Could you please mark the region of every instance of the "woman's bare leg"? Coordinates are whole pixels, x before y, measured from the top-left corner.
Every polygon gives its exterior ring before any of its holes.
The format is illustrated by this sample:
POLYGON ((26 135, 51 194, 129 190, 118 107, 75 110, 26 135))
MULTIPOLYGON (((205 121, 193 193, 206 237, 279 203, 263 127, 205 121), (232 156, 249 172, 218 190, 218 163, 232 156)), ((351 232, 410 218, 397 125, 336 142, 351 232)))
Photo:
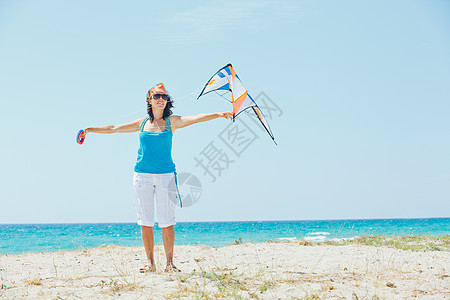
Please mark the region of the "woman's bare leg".
POLYGON ((175 235, 173 225, 162 229, 162 234, 165 251, 167 263, 167 267, 169 267, 173 266, 173 259, 174 243, 175 235))
POLYGON ((146 253, 148 261, 148 265, 152 267, 155 265, 154 260, 154 241, 153 228, 148 226, 141 226, 141 235, 144 246, 146 253))

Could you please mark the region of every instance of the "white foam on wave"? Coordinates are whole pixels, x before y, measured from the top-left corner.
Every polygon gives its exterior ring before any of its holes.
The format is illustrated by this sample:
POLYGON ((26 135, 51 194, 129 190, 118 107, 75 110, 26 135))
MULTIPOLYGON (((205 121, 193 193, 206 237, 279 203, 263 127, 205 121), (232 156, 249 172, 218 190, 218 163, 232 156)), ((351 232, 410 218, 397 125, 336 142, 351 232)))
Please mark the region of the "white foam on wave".
POLYGON ((317 236, 307 236, 303 238, 305 241, 314 242, 324 242, 327 238, 327 237, 323 235, 319 235, 317 236))
POLYGON ((285 237, 281 238, 278 238, 278 240, 284 240, 291 241, 295 241, 298 239, 295 237, 285 237))
POLYGON ((313 233, 309 233, 309 235, 330 235, 330 233, 328 232, 311 232, 313 233))

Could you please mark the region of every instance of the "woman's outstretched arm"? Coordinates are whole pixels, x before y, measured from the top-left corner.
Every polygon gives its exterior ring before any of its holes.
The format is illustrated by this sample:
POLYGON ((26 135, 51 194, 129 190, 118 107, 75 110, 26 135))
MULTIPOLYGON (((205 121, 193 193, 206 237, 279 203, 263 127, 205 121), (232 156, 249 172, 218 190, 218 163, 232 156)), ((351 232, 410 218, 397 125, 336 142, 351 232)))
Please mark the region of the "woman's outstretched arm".
POLYGON ((129 123, 117 125, 109 125, 97 127, 89 127, 84 129, 84 133, 79 137, 84 138, 87 133, 94 133, 109 134, 119 132, 125 133, 130 132, 134 132, 139 131, 140 127, 140 125, 144 119, 145 118, 141 118, 136 120, 129 123))
POLYGON ((231 112, 216 112, 218 113, 200 114, 192 116, 172 116, 171 119, 172 129, 173 131, 177 129, 185 127, 193 124, 207 121, 222 117, 225 118, 232 120, 233 113, 231 112))

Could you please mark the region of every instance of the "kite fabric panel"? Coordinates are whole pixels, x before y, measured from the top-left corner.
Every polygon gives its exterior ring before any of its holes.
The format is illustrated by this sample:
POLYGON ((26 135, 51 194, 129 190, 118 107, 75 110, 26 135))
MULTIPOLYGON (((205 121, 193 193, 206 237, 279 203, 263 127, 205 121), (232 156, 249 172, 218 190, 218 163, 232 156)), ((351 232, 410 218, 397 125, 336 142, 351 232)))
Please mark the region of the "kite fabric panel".
POLYGON ((229 91, 231 94, 233 109, 233 121, 240 113, 249 108, 251 108, 267 132, 275 143, 274 137, 270 128, 261 110, 243 85, 231 64, 228 64, 212 76, 203 89, 197 99, 206 94, 215 91, 229 91))

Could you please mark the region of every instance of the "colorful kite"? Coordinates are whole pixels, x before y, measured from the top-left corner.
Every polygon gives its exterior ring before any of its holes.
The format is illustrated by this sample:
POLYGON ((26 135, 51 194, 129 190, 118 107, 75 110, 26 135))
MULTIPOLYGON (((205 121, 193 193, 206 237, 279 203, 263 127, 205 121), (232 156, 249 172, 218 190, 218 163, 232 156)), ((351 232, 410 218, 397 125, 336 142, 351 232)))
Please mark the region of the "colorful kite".
POLYGON ((234 70, 231 64, 228 64, 212 76, 203 89, 198 98, 212 91, 227 91, 231 92, 233 111, 233 122, 239 114, 247 109, 251 108, 263 126, 274 142, 276 144, 274 137, 268 124, 264 117, 264 116, 259 107, 243 85, 240 79, 234 70))

